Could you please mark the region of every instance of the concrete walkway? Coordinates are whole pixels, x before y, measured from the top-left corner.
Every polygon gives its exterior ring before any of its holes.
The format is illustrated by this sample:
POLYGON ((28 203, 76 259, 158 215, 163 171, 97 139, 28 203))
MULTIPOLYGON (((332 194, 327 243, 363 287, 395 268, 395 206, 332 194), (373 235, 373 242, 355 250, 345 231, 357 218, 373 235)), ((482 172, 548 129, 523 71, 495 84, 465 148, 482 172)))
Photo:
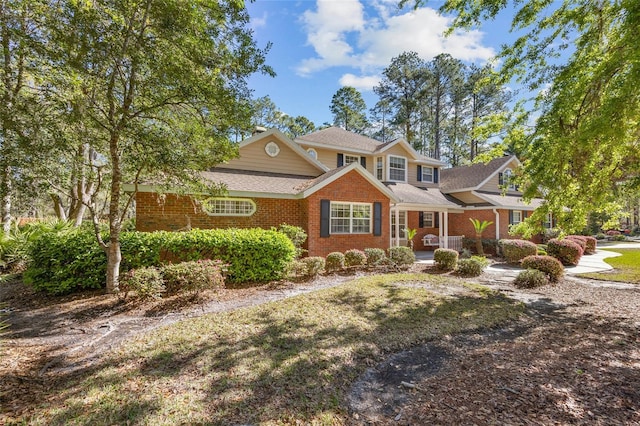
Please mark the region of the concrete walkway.
MULTIPOLYGON (((640 243, 634 242, 600 243, 599 241, 597 250, 595 254, 582 256, 577 266, 565 267, 565 273, 572 275, 595 272, 599 272, 614 269, 603 260, 606 258, 620 256, 619 253, 605 250, 611 248, 619 249, 620 248, 640 248, 640 243)), ((496 264, 487 267, 487 271, 495 273, 500 273, 511 276, 515 276, 522 269, 516 266, 504 264, 496 264)), ((427 264, 433 264, 433 251, 421 251, 416 253, 416 263, 427 264)))

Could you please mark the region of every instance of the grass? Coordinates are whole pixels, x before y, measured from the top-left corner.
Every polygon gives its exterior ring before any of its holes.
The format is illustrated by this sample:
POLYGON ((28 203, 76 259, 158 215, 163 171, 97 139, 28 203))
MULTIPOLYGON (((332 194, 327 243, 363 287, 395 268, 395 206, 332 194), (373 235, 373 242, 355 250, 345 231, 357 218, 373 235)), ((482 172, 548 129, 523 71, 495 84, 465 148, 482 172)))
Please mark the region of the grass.
POLYGON ((23 421, 33 424, 89 424, 93 425, 136 424, 170 425, 179 424, 259 424, 263 425, 308 424, 329 425, 346 423, 347 417, 344 400, 351 384, 367 368, 382 360, 384 356, 445 335, 498 326, 516 318, 524 311, 522 305, 484 288, 466 287, 465 293, 455 297, 436 294, 418 286, 401 283, 428 282, 432 285, 446 285, 450 278, 419 274, 396 274, 361 278, 336 287, 254 307, 205 316, 175 324, 147 335, 108 355, 103 363, 88 374, 51 391, 48 402, 23 421))
POLYGON ((605 250, 622 254, 621 256, 611 257, 603 260, 613 267, 614 271, 609 271, 597 273, 590 273, 580 274, 579 276, 587 278, 612 281, 629 283, 640 284, 640 249, 614 249, 610 249, 605 250))

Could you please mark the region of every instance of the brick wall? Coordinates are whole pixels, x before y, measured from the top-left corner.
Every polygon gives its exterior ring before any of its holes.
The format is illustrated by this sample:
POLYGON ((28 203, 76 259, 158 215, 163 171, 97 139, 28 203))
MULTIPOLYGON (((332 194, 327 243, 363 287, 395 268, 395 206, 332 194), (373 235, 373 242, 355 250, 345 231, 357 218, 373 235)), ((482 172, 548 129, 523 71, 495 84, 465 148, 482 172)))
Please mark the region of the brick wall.
POLYGON ((346 175, 316 192, 305 200, 308 213, 308 248, 310 256, 325 256, 331 252, 338 251, 342 252, 354 248, 362 250, 366 248, 377 248, 388 249, 390 239, 389 219, 390 199, 370 183, 356 171, 352 171, 346 175), (344 235, 334 234, 324 238, 320 238, 320 202, 323 198, 332 201, 355 202, 364 202, 369 203, 380 202, 382 206, 382 233, 379 237, 372 234, 352 234, 344 235))
POLYGON ((187 224, 187 215, 191 223, 191 227, 204 229, 237 227, 238 228, 269 228, 284 223, 301 227, 306 230, 306 213, 303 209, 303 200, 293 200, 262 198, 251 198, 256 204, 256 212, 250 217, 210 216, 200 210, 192 197, 173 194, 166 194, 161 197, 154 193, 137 193, 136 198, 136 228, 141 231, 167 230, 172 231, 183 229, 187 224))

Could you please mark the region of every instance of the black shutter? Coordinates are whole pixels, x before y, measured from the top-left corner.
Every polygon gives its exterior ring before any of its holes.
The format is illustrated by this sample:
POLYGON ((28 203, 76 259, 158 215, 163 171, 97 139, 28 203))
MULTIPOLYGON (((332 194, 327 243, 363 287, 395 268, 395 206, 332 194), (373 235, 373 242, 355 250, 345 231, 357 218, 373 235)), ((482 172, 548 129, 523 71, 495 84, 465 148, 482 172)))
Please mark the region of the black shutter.
POLYGON ((422 181, 422 167, 423 166, 419 165, 417 167, 417 181, 420 182, 422 181))
POLYGON ((360 157, 360 163, 362 167, 366 169, 366 157, 362 156, 364 157, 360 157))
POLYGON ((338 153, 337 156, 337 167, 342 167, 344 164, 344 155, 342 153, 338 153))
POLYGON ((513 223, 513 211, 511 210, 509 210, 509 225, 512 225, 513 223))
POLYGON ((329 237, 330 233, 330 200, 320 200, 320 237, 329 237))
POLYGON ((434 168, 433 171, 433 183, 439 183, 439 170, 438 168, 434 168))
POLYGON ((379 202, 374 202, 373 221, 374 228, 373 232, 374 236, 381 236, 382 234, 382 204, 379 202))
POLYGON ((499 183, 500 186, 504 185, 504 178, 503 173, 499 173, 498 175, 499 183))
POLYGON ((434 218, 434 228, 439 228, 439 212, 433 212, 434 218))
POLYGON ((424 212, 420 211, 422 212, 419 212, 419 228, 424 228, 424 212))

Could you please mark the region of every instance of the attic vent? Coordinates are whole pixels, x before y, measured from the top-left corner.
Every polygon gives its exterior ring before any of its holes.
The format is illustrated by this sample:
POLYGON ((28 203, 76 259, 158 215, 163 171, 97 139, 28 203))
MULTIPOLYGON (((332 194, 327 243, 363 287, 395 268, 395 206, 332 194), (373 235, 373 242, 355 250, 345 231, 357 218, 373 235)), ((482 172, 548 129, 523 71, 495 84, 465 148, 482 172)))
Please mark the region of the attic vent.
POLYGON ((257 134, 266 132, 268 130, 264 127, 260 126, 256 126, 253 131, 252 134, 252 135, 256 135, 257 134))

